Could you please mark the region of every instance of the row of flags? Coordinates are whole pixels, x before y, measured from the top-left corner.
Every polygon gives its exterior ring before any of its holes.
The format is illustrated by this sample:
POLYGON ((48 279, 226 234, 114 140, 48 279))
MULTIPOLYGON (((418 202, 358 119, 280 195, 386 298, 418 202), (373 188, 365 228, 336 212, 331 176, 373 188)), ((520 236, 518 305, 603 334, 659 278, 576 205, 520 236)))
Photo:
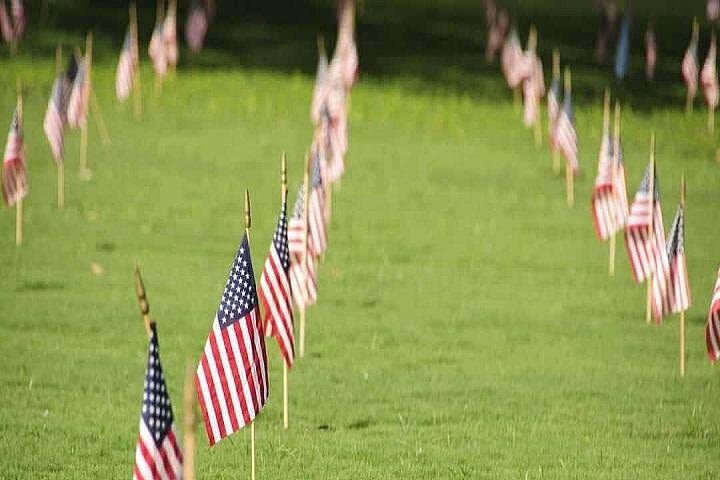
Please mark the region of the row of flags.
MULTIPOLYGON (((358 78, 358 59, 354 36, 355 12, 354 1, 339 1, 339 35, 332 61, 328 61, 323 48, 319 48, 320 58, 311 111, 315 131, 305 171, 305 179, 299 188, 292 214, 288 219, 287 190, 284 158, 282 197, 280 213, 257 288, 250 248, 249 227, 249 197, 246 192, 246 229, 235 257, 200 360, 195 373, 195 387, 209 443, 213 445, 255 420, 267 401, 270 392, 265 335, 276 338, 286 368, 291 368, 295 359, 295 332, 293 302, 302 311, 317 301, 317 267, 328 246, 329 191, 344 171, 344 157, 347 152, 347 128, 350 90, 358 78)), ((183 459, 176 437, 172 410, 160 363, 156 326, 152 323, 134 472, 134 479, 180 478, 183 459)))
MULTIPOLYGON (((610 130, 609 113, 609 97, 606 92, 605 117, 598 161, 598 169, 591 196, 591 211, 595 233, 601 241, 612 240, 614 253, 614 236, 623 231, 633 278, 637 283, 647 282, 649 286, 649 306, 652 316, 658 324, 666 316, 687 311, 691 301, 684 246, 685 215, 684 206, 684 191, 667 235, 664 228, 659 186, 654 160, 654 139, 650 164, 646 169, 632 204, 628 202, 625 167, 619 129, 619 105, 616 105, 616 125, 610 130)), ((545 91, 542 75, 542 63, 537 54, 537 31, 531 26, 526 49, 522 49, 517 30, 512 26, 507 12, 492 0, 485 0, 485 7, 488 36, 486 58, 491 62, 499 50, 501 67, 508 87, 523 96, 523 123, 531 127, 539 118, 539 100, 545 91)), ((564 93, 560 75, 559 54, 556 50, 553 54, 553 74, 547 97, 549 143, 551 151, 562 154, 566 161, 566 170, 574 174, 579 171, 577 134, 573 114, 569 70, 565 72, 564 93)), ((681 65, 682 76, 688 88, 688 99, 692 98, 700 84, 711 111, 717 106, 719 93, 716 65, 717 48, 715 34, 711 36, 708 55, 701 70, 698 63, 698 23, 694 20, 692 38, 681 65)), ((713 363, 720 357, 720 271, 706 326, 706 341, 708 356, 713 363)), ((627 14, 621 22, 616 55, 616 77, 621 78, 627 74, 629 58, 629 38, 630 20, 627 14)), ((654 31, 649 26, 646 36, 646 76, 653 79, 658 54, 654 31)), ((610 10, 617 14, 616 4, 610 10)), ((614 20, 605 24, 614 27, 614 20)), ((604 8, 615 2, 607 1, 604 8)))

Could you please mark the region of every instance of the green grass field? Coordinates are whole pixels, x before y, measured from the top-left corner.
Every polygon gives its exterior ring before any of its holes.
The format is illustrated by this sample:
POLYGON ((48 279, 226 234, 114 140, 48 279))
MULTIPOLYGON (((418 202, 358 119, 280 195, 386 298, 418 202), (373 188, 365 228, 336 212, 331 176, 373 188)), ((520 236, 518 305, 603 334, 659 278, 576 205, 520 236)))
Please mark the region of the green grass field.
MULTIPOLYGON (((577 121, 584 177, 578 180, 575 209, 566 208, 563 179, 554 177, 547 148, 536 150, 496 66, 483 63, 484 27, 479 1, 384 1, 366 1, 358 28, 362 79, 352 96, 348 171, 335 195, 328 256, 320 268, 320 301, 308 314, 307 354, 290 374, 290 430, 282 430, 281 365, 277 345, 269 341, 271 396, 257 423, 258 478, 619 478, 716 478, 720 469, 720 382, 705 356, 703 328, 717 267, 719 165, 713 160, 717 139, 705 134, 705 110, 698 102, 693 117, 685 118, 678 63, 689 36, 690 13, 668 2, 636 2, 632 79, 620 87, 590 59, 597 21, 585 2, 564 6, 528 0, 510 3, 524 36, 531 18, 537 21, 546 73, 551 49, 557 45, 574 67, 577 121), (645 287, 633 284, 621 238, 616 278, 607 276, 607 246, 594 239, 589 204, 601 131, 601 94, 608 84, 624 102, 623 129, 630 196, 634 195, 647 159, 650 131, 657 131, 657 157, 666 229, 677 205, 680 171, 686 171, 688 187, 686 244, 693 303, 688 315, 688 375, 678 378, 678 317, 671 317, 659 328, 644 324, 645 287), (648 86, 642 76, 641 40, 647 18, 654 18, 661 50, 657 82, 648 86)), ((51 3, 47 26, 38 25, 39 5, 31 5, 30 35, 15 58, 0 54, 0 135, 11 120, 16 76, 26 86, 26 142, 31 192, 25 203, 25 245, 14 246, 14 211, 5 210, 0 221, 0 478, 130 478, 132 470, 147 346, 133 290, 132 265, 141 263, 153 316, 158 320, 162 359, 180 429, 185 361, 199 359, 243 226, 243 190, 250 189, 253 201, 252 251, 258 276, 277 219, 280 153, 288 151, 292 202, 312 132, 308 112, 313 81, 315 32, 325 32, 331 45, 334 19, 330 4, 308 1, 273 6, 230 6, 211 28, 208 49, 193 60, 184 55, 178 74, 155 96, 149 62, 143 57, 144 118, 134 122, 130 106, 114 100, 114 72, 124 28, 124 1, 93 7, 69 1, 51 3), (55 209, 55 168, 41 127, 53 76, 55 43, 79 44, 90 26, 96 30, 95 85, 113 141, 104 148, 93 124, 90 133, 91 182, 77 178, 79 134, 67 137, 67 209, 55 209), (101 264, 104 274, 92 274, 92 263, 101 264)), ((198 425, 198 477, 222 479, 249 477, 249 435, 245 430, 210 450, 198 425)), ((146 46, 153 6, 141 10, 142 41, 146 46)))

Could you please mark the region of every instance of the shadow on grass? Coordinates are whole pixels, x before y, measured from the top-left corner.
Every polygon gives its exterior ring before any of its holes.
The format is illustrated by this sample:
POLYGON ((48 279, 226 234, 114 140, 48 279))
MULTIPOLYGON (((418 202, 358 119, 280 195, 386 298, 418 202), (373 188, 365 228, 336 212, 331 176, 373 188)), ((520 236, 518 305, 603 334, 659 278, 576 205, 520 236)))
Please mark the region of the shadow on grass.
MULTIPOLYGON (((486 33, 481 3, 474 0, 400 0, 391 4, 380 0, 368 0, 363 3, 358 18, 358 42, 362 76, 373 81, 397 80, 409 90, 456 94, 505 102, 509 96, 497 65, 488 65, 484 59, 486 33)), ((589 2, 575 2, 570 5, 549 0, 530 0, 521 2, 506 2, 523 36, 531 22, 538 25, 540 48, 548 77, 551 51, 555 46, 560 49, 563 60, 573 67, 574 96, 578 102, 598 102, 606 85, 611 86, 618 97, 636 109, 647 110, 657 106, 683 105, 683 90, 679 72, 680 59, 688 40, 690 17, 695 12, 674 8, 672 0, 636 1, 632 37, 632 65, 630 78, 618 85, 612 76, 612 65, 596 66, 592 56, 598 19, 589 2), (648 22, 652 22, 657 33, 660 56, 655 82, 651 84, 644 79, 644 31, 648 22)), ((334 44, 335 12, 332 0, 288 0, 239 2, 218 0, 218 15, 211 26, 206 49, 193 58, 183 49, 181 69, 243 68, 286 73, 314 74, 316 59, 315 35, 322 34, 330 48, 334 44)), ((127 23, 126 2, 118 0, 92 1, 57 0, 50 3, 50 11, 44 26, 40 24, 40 5, 32 5, 30 33, 20 54, 51 59, 57 42, 79 43, 85 31, 92 28, 96 33, 96 57, 100 63, 115 63, 127 23)), ((154 20, 154 5, 148 1, 139 10, 142 51, 146 49, 154 20)), ((179 37, 182 43, 187 2, 179 2, 179 37)))

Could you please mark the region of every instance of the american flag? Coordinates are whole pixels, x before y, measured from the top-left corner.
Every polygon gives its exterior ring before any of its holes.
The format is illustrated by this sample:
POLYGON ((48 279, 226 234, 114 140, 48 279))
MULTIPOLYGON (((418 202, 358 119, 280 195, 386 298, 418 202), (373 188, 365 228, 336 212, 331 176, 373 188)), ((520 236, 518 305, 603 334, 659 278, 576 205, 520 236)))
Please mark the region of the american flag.
POLYGON ((679 205, 672 224, 667 241, 666 249, 670 266, 667 294, 668 299, 664 304, 670 308, 663 313, 676 313, 687 310, 689 308, 691 300, 690 288, 688 280, 686 261, 684 249, 684 210, 681 204, 679 205))
POLYGON ((707 0, 706 9, 706 14, 709 21, 713 21, 717 20, 720 16, 720 0, 707 0))
POLYGON ((620 231, 626 225, 628 217, 628 204, 626 178, 624 163, 622 142, 620 142, 617 156, 614 155, 614 144, 610 144, 610 151, 611 157, 615 163, 613 182, 613 188, 614 202, 616 207, 615 218, 615 225, 616 231, 620 231))
POLYGON ((3 199, 7 207, 13 206, 19 200, 26 196, 28 191, 25 162, 24 139, 22 125, 22 118, 18 108, 16 107, 14 114, 7 141, 3 158, 2 173, 3 199))
POLYGON ((4 1, 0 2, 0 32, 2 36, 4 42, 9 43, 14 40, 14 33, 12 23, 4 1))
POLYGON ((260 281, 259 299, 264 308, 264 313, 266 325, 266 334, 274 336, 277 341, 285 362, 288 367, 292 366, 294 358, 294 334, 290 274, 290 259, 287 218, 286 211, 288 206, 284 200, 269 252, 260 281))
POLYGON ((314 124, 319 124, 321 113, 325 109, 326 95, 326 87, 328 72, 328 59, 324 48, 320 47, 318 53, 318 62, 316 76, 311 105, 311 119, 314 124))
POLYGON ((118 100, 123 101, 127 99, 133 86, 133 80, 134 74, 138 65, 136 54, 137 50, 137 46, 133 45, 134 41, 132 37, 132 33, 130 28, 128 28, 120 55, 116 73, 116 96, 118 100))
POLYGON ((700 75, 701 84, 709 107, 713 108, 717 107, 719 98, 718 81, 716 66, 716 39, 714 34, 713 34, 708 54, 700 75))
POLYGON ((648 26, 645 36, 646 56, 646 78, 651 81, 654 79, 655 71, 657 60, 657 48, 655 34, 652 26, 648 26))
POLYGON ((163 28, 161 23, 158 23, 155 27, 152 34, 148 49, 148 53, 152 61, 155 72, 161 78, 165 76, 167 72, 168 62, 163 33, 163 28))
POLYGON ((525 61, 529 66, 529 75, 523 80, 524 108, 524 114, 523 119, 525 126, 529 127, 535 124, 539 120, 540 110, 540 100, 545 92, 545 88, 542 63, 535 52, 525 52, 525 61))
POLYGON ((301 308, 314 304, 317 300, 317 286, 316 259, 309 253, 313 251, 312 238, 309 234, 306 242, 305 196, 303 184, 301 185, 298 192, 292 216, 289 221, 288 230, 288 237, 290 257, 290 268, 291 290, 296 304, 301 308), (307 273, 303 264, 306 250, 307 246, 307 273))
POLYGON ((308 219, 309 231, 312 246, 311 253, 315 256, 320 256, 327 250, 327 233, 325 221, 325 194, 323 182, 319 149, 316 148, 312 153, 312 169, 310 179, 310 191, 308 219))
POLYGON ((663 306, 667 299, 667 283, 670 267, 666 249, 666 243, 662 217, 659 188, 656 175, 653 184, 653 201, 650 197, 650 166, 645 173, 630 210, 625 233, 625 241, 633 275, 635 281, 641 283, 652 276, 652 309, 654 318, 658 321, 662 318, 663 306))
POLYGON ((691 42, 684 55, 681 66, 682 76, 691 97, 694 97, 697 91, 698 83, 698 43, 697 38, 693 35, 691 42))
POLYGON ((208 27, 208 14, 205 7, 201 3, 196 0, 191 0, 190 9, 187 19, 185 30, 186 41, 191 52, 198 53, 202 49, 208 27))
POLYGON ((714 289, 707 321, 705 331, 705 338, 708 357, 711 363, 715 363, 720 357, 720 269, 714 289))
POLYGON ((498 53, 502 47, 503 42, 508 32, 509 26, 509 17, 507 13, 504 9, 496 10, 492 19, 488 21, 488 37, 485 55, 487 63, 493 63, 498 53))
POLYGON ((227 283, 202 355, 196 374, 196 388, 210 445, 214 444, 253 421, 265 404, 268 396, 267 357, 250 252, 247 234, 244 234, 237 254, 230 271, 227 283))
POLYGON ((89 85, 87 81, 86 69, 87 63, 82 59, 77 62, 77 72, 74 78, 69 100, 67 106, 67 120, 71 128, 76 128, 85 124, 87 116, 89 85))
POLYGON ((570 92, 565 92, 563 106, 557 118, 554 131, 554 141, 559 151, 565 156, 568 166, 575 173, 579 171, 578 148, 574 117, 570 92))
POLYGON ((347 130, 348 116, 346 99, 347 92, 343 82, 341 66, 338 59, 334 57, 331 61, 328 70, 326 100, 326 109, 329 121, 328 126, 328 134, 332 143, 333 161, 344 165, 344 157, 348 148, 348 141, 347 130))
POLYGON ((43 124, 43 128, 48 140, 55 161, 59 164, 63 162, 64 144, 64 128, 67 100, 70 87, 70 83, 66 74, 61 72, 55 79, 43 124))
POLYGON ((525 71, 523 59, 523 54, 517 30, 513 27, 505 40, 501 53, 501 66, 508 86, 513 89, 517 87, 525 76, 525 71))
POLYGON ((24 5, 22 0, 11 0, 11 14, 13 22, 14 28, 14 39, 17 40, 21 39, 25 33, 27 20, 24 5))
POLYGON ((598 170, 593 189, 591 199, 591 208, 593 216, 593 223, 597 237, 602 240, 607 240, 615 231, 615 214, 617 210, 613 193, 613 153, 611 149, 612 142, 608 131, 605 131, 602 136, 598 162, 598 170))
POLYGON ((321 120, 318 133, 320 147, 325 159, 326 167, 326 174, 323 178, 327 180, 328 184, 335 182, 341 178, 345 170, 344 153, 341 148, 342 139, 339 137, 340 133, 333 126, 332 121, 326 109, 321 113, 321 120))
POLYGON ((547 96, 548 127, 550 142, 550 147, 552 151, 557 151, 558 149, 557 145, 554 140, 555 137, 554 132, 560 108, 560 78, 553 78, 547 96))
POLYGON ((338 37, 335 54, 339 57, 342 68, 342 75, 345 88, 349 90, 354 86, 359 76, 359 63, 356 43, 355 42, 355 0, 342 0, 339 4, 339 20, 338 37))
POLYGON ((168 66, 173 67, 177 65, 179 53, 177 38, 177 28, 176 7, 176 3, 171 3, 168 8, 168 10, 162 26, 162 36, 165 47, 165 54, 168 66))
POLYGON ((139 424, 139 431, 133 473, 133 480, 178 479, 182 478, 182 452, 177 440, 173 412, 160 359, 156 325, 153 321, 151 325, 151 334, 148 351, 148 358, 144 383, 142 407, 139 424))

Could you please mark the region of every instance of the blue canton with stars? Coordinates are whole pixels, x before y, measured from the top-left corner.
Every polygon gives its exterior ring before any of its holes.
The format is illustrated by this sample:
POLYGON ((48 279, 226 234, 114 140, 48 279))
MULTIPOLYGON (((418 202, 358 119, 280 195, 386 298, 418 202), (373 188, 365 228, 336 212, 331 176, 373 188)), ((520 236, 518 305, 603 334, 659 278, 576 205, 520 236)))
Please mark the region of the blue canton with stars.
POLYGON ((169 394, 167 390, 159 355, 159 347, 157 338, 156 325, 152 322, 151 327, 152 331, 149 346, 148 361, 144 386, 142 410, 142 418, 159 449, 172 427, 174 419, 169 394))
POLYGON ((251 261, 249 246, 246 233, 244 233, 241 244, 231 269, 225 289, 217 312, 217 316, 221 328, 226 328, 251 313, 257 304, 257 298, 254 274, 251 261))
POLYGON ((273 244, 282 265, 284 271, 288 272, 290 265, 290 261, 288 239, 288 231, 286 211, 287 207, 286 201, 283 203, 278 222, 273 238, 273 244))

